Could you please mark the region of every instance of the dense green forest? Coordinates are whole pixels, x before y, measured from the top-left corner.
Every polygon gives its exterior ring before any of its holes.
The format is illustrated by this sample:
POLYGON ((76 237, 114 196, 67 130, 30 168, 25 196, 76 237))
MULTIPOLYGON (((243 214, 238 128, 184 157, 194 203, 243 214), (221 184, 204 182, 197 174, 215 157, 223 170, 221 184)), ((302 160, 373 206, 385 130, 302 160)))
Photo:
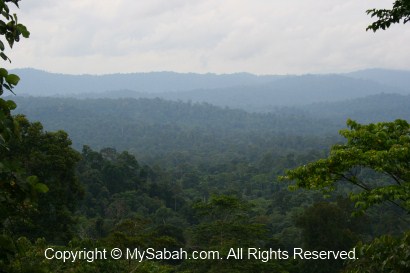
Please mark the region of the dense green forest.
MULTIPOLYGON (((10 224, 4 227, 14 240, 13 246, 19 251, 6 267, 12 272, 30 271, 37 267, 42 272, 84 272, 119 272, 137 270, 141 272, 287 272, 338 272, 347 266, 343 260, 270 259, 266 262, 256 259, 214 261, 185 259, 133 261, 125 260, 98 260, 91 263, 80 261, 73 263, 45 259, 44 250, 49 246, 59 246, 60 250, 131 248, 145 248, 194 251, 217 251, 226 257, 233 248, 255 248, 292 253, 294 248, 301 247, 312 250, 351 250, 358 242, 370 243, 374 238, 384 235, 400 236, 409 226, 409 218, 405 211, 393 205, 379 204, 371 208, 363 215, 349 199, 350 193, 360 191, 350 183, 342 183, 329 195, 324 197, 322 192, 303 189, 288 191, 289 184, 278 180, 285 171, 328 156, 332 145, 347 143, 344 138, 336 134, 340 117, 323 119, 305 114, 307 110, 279 109, 275 112, 258 114, 201 104, 174 102, 157 99, 105 99, 87 100, 52 98, 16 98, 18 108, 32 120, 42 120, 48 131, 38 122, 30 123, 23 115, 13 118, 19 123, 21 139, 11 143, 7 158, 24 166, 26 176, 35 177, 48 188, 48 193, 36 193, 35 206, 22 214, 7 219, 10 224), (70 137, 75 140, 74 150, 70 137)), ((360 175, 382 184, 389 181, 365 168, 360 171, 360 175)), ((381 96, 382 100, 369 99, 369 109, 362 107, 363 117, 372 117, 371 110, 387 99, 381 96)), ((406 108, 404 102, 402 107, 395 107, 389 115, 400 115, 406 108)))
POLYGON ((15 112, 25 114, 31 120, 40 122, 50 131, 62 129, 68 133, 73 142, 74 148, 81 150, 83 145, 87 145, 97 150, 107 147, 129 152, 145 163, 158 164, 164 167, 184 163, 197 164, 201 163, 212 164, 243 157, 250 161, 260 160, 268 153, 285 155, 289 153, 296 153, 327 150, 333 144, 341 140, 337 132, 346 126, 345 122, 349 118, 365 123, 396 120, 395 119, 410 119, 409 96, 393 94, 381 94, 362 98, 330 103, 319 103, 298 107, 287 107, 277 108, 267 113, 251 113, 237 109, 222 108, 203 103, 188 103, 168 101, 161 99, 83 99, 35 97, 10 97, 19 104, 15 112))
MULTIPOLYGON (((86 99, 4 96, 19 83, 20 77, 0 67, 0 272, 256 272, 311 273, 350 272, 408 272, 410 268, 410 135, 408 96, 383 94, 355 100, 308 105, 300 108, 275 108, 265 113, 250 113, 243 110, 224 108, 205 103, 195 103, 158 99, 86 99)), ((7 7, 20 1, 0 1, 1 14, 0 35, 4 35, 9 46, 30 34, 7 7)), ((2 45, 0 56, 8 61, 2 45)))
POLYGON ((242 110, 223 109, 209 104, 196 104, 166 101, 161 99, 90 99, 86 100, 53 98, 25 98, 17 97, 18 111, 27 115, 30 119, 41 121, 48 131, 63 129, 68 132, 77 150, 81 150, 83 145, 88 145, 93 148, 99 150, 105 147, 113 147, 120 151, 126 150, 145 162, 152 164, 172 165, 185 162, 197 164, 203 162, 210 164, 242 157, 249 159, 258 159, 268 152, 283 154, 287 151, 323 150, 335 141, 339 127, 326 119, 305 117, 302 113, 287 111, 279 111, 275 113, 257 114, 248 113, 242 110))
MULTIPOLYGON (((85 272, 118 272, 131 271, 138 268, 138 272, 273 272, 338 272, 344 265, 342 260, 314 262, 308 260, 274 259, 264 262, 256 259, 216 261, 171 260, 155 261, 98 260, 92 263, 81 261, 74 263, 64 263, 60 260, 46 260, 43 253, 47 246, 54 246, 61 250, 78 250, 94 248, 149 248, 175 250, 182 248, 188 251, 201 250, 217 251, 226 256, 230 248, 244 248, 279 249, 290 252, 296 247, 325 250, 346 250, 352 248, 358 241, 369 242, 375 237, 385 234, 398 235, 408 228, 408 215, 392 205, 375 206, 364 215, 352 216, 355 208, 346 195, 356 189, 348 184, 343 185, 329 197, 324 198, 320 192, 303 190, 289 191, 286 183, 278 182, 278 175, 284 175, 283 171, 325 156, 329 151, 316 148, 317 143, 305 140, 306 149, 289 152, 284 148, 275 153, 269 152, 254 160, 241 156, 230 155, 230 160, 221 160, 217 163, 173 162, 172 167, 151 166, 141 163, 127 151, 119 152, 113 148, 106 148, 96 151, 85 145, 79 153, 72 148, 68 135, 62 131, 45 132, 40 123, 30 123, 25 117, 15 117, 20 127, 21 140, 10 143, 10 151, 3 154, 3 161, 17 162, 24 170, 24 176, 35 177, 50 189, 45 193, 37 193, 32 205, 26 209, 16 208, 13 214, 3 219, 3 229, 16 240, 12 249, 17 252, 6 266, 8 272, 34 272, 34 267, 41 272, 85 272)), ((215 149, 209 151, 211 162, 213 157, 221 157, 221 150, 215 149)), ((363 169, 365 176, 377 180, 377 175, 363 169)))

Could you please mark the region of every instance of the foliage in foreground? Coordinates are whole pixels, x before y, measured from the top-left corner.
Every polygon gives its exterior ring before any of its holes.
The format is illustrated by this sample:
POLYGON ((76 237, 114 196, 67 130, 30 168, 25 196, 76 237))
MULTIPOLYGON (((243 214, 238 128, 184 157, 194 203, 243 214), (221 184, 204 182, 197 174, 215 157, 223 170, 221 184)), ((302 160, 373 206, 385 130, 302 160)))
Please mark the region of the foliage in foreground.
POLYGON ((408 231, 398 238, 386 235, 376 239, 369 244, 358 244, 357 247, 358 259, 347 266, 345 273, 382 273, 386 272, 405 273, 410 271, 410 232, 408 231))
POLYGON ((410 126, 405 120, 397 120, 393 122, 386 122, 363 125, 348 119, 347 125, 351 128, 339 131, 341 135, 347 139, 347 143, 333 146, 328 157, 299 167, 288 171, 282 179, 296 181, 295 188, 319 189, 325 191, 330 191, 335 189, 337 182, 344 181, 356 186, 362 191, 350 193, 352 200, 356 202, 356 207, 363 211, 374 205, 385 202, 389 202, 405 210, 410 212, 410 126))
MULTIPOLYGON (((389 203, 409 213, 410 208, 410 125, 403 120, 364 125, 348 120, 347 124, 350 128, 339 133, 347 139, 347 143, 333 146, 328 157, 288 171, 282 179, 297 181, 293 188, 319 189, 327 192, 335 189, 337 182, 346 181, 360 189, 360 191, 353 191, 350 195, 360 212, 367 210, 371 207, 384 203, 389 203)), ((383 236, 366 245, 359 244, 360 258, 351 264, 348 272, 407 272, 410 268, 409 259, 410 255, 409 236, 408 230, 401 238, 395 238, 388 236, 383 236)))
POLYGON ((410 1, 406 0, 395 0, 391 9, 371 9, 367 10, 367 14, 371 15, 371 17, 375 17, 378 19, 368 26, 366 30, 371 30, 375 32, 380 29, 384 30, 388 28, 393 24, 399 23, 402 21, 405 25, 410 19, 410 1))

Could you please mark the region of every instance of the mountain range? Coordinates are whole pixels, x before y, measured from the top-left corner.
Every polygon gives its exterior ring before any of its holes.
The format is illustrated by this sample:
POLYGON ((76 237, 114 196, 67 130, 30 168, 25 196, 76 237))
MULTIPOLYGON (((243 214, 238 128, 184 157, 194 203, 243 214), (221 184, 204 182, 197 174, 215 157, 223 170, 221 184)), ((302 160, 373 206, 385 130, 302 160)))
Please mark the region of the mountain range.
POLYGON ((159 98, 176 101, 195 102, 204 102, 219 106, 243 109, 254 112, 267 112, 279 106, 300 106, 314 103, 335 102, 381 94, 397 94, 406 95, 410 94, 410 71, 375 69, 364 70, 342 74, 290 75, 264 75, 260 76, 247 73, 227 74, 206 74, 162 72, 97 75, 71 75, 51 73, 33 69, 18 69, 11 71, 21 76, 21 81, 15 91, 18 95, 67 97, 82 98, 159 98))

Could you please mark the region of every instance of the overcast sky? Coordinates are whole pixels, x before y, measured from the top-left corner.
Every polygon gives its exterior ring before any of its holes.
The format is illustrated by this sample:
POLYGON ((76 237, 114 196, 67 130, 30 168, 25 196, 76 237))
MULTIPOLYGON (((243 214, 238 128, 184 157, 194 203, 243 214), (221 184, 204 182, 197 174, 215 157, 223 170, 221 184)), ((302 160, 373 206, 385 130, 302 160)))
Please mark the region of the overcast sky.
POLYGON ((6 68, 32 67, 52 72, 76 74, 97 74, 158 71, 231 73, 238 72, 248 72, 258 74, 280 74, 335 73, 375 67, 410 70, 410 25, 394 25, 388 30, 374 33, 364 31, 372 19, 364 12, 370 8, 390 7, 393 0, 114 0, 22 0, 17 11, 20 21, 30 29, 31 37, 20 42, 9 53, 13 63, 6 68))

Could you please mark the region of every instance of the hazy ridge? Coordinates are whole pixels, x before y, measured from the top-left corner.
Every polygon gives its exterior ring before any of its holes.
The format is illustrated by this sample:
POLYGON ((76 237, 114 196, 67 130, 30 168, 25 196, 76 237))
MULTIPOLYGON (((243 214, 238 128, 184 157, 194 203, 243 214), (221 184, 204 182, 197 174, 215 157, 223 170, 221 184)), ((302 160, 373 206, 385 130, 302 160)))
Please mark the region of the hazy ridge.
POLYGON ((410 72, 406 71, 382 70, 366 70, 343 74, 307 75, 289 75, 285 76, 277 75, 258 76, 246 73, 230 74, 225 75, 163 72, 121 74, 101 75, 73 75, 55 74, 32 69, 22 69, 13 71, 20 75, 22 79, 16 91, 19 95, 72 97, 77 98, 159 98, 176 101, 195 102, 204 102, 223 107, 237 108, 257 112, 268 112, 278 106, 298 106, 324 102, 334 102, 380 94, 410 94, 409 90, 405 88, 410 78, 410 72))

